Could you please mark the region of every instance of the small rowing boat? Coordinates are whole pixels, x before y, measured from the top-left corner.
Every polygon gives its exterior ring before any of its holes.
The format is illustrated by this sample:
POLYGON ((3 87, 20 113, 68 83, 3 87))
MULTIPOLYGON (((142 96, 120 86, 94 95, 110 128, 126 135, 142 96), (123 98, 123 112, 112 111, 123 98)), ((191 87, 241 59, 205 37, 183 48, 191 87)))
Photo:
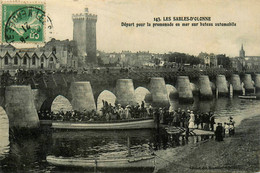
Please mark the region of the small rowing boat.
POLYGON ((56 166, 67 167, 80 167, 84 168, 105 169, 136 169, 140 168, 141 169, 145 169, 154 170, 154 156, 151 155, 134 157, 116 158, 91 159, 85 158, 74 158, 56 157, 52 155, 46 157, 46 159, 48 163, 56 166))
POLYGON ((255 95, 243 95, 241 96, 237 96, 241 99, 257 99, 257 96, 255 95))
MULTIPOLYGON (((66 121, 68 122, 62 121, 52 121, 48 123, 51 123, 51 128, 55 129, 59 129, 78 130, 125 130, 144 129, 150 129, 155 128, 154 120, 152 118, 144 119, 140 119, 123 120, 108 122, 74 122, 66 121)), ((46 124, 46 122, 42 122, 45 124, 46 124)))

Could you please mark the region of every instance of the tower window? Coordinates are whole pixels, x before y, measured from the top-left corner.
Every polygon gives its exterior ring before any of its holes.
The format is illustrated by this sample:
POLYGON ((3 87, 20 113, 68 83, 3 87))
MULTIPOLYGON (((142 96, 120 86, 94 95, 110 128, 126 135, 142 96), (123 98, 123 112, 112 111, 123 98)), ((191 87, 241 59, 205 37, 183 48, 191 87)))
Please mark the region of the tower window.
POLYGON ((52 58, 51 56, 50 61, 53 62, 53 57, 52 58))

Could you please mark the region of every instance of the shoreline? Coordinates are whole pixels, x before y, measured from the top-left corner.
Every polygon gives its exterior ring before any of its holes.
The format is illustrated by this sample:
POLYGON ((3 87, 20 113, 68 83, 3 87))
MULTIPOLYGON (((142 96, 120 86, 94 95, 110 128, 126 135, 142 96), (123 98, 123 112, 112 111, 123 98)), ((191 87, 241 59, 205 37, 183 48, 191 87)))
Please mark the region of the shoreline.
POLYGON ((155 154, 159 156, 156 160, 157 160, 156 164, 159 164, 154 172, 158 173, 187 172, 212 172, 216 173, 221 172, 255 172, 260 171, 260 115, 255 115, 257 116, 247 118, 242 120, 240 124, 235 128, 235 135, 231 137, 224 138, 224 141, 218 142, 213 139, 202 141, 198 143, 194 144, 189 144, 187 145, 156 152, 155 154))

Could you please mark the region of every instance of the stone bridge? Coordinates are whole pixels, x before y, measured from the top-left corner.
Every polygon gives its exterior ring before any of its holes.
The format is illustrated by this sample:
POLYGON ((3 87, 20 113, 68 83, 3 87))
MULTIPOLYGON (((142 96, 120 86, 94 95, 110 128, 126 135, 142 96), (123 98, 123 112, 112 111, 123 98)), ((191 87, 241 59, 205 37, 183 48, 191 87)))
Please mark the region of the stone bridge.
POLYGON ((197 91, 202 99, 211 99, 213 96, 213 91, 216 87, 220 95, 228 94, 229 90, 229 84, 233 84, 233 91, 241 93, 242 89, 240 77, 244 84, 244 88, 249 92, 253 91, 254 87, 260 88, 260 75, 239 73, 239 75, 233 75, 234 71, 220 70, 213 70, 209 69, 202 71, 197 70, 185 71, 144 71, 113 73, 97 73, 93 74, 57 73, 45 74, 38 76, 34 75, 25 77, 21 80, 14 77, 10 77, 6 79, 1 78, 1 93, 0 91, 1 104, 6 111, 9 118, 10 126, 21 127, 37 127, 39 121, 36 110, 50 110, 53 101, 59 94, 65 97, 71 102, 73 109, 81 111, 85 109, 89 110, 96 109, 96 107, 99 95, 105 90, 112 92, 117 97, 117 102, 124 106, 131 104, 136 104, 135 95, 135 89, 142 87, 147 89, 147 94, 143 99, 150 102, 156 106, 169 106, 169 95, 178 93, 179 101, 184 102, 192 102, 194 93, 197 91), (254 79, 255 85, 252 84, 254 79))

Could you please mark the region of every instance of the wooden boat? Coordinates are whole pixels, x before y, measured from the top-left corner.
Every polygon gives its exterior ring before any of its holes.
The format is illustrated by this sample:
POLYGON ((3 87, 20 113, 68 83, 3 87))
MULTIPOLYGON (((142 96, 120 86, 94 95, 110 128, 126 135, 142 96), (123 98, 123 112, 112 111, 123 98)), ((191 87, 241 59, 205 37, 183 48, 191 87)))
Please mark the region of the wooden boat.
POLYGON ((51 126, 51 128, 55 129, 59 129, 82 130, 124 130, 143 129, 148 129, 155 128, 154 120, 150 118, 148 119, 136 119, 119 121, 105 122, 74 122, 56 121, 52 121, 51 126))
POLYGON ((93 159, 85 158, 74 158, 56 157, 51 155, 46 157, 46 159, 48 163, 56 166, 75 167, 89 168, 100 169, 137 169, 135 168, 154 170, 154 156, 149 155, 145 156, 134 157, 116 158, 93 159))
POLYGON ((242 95, 237 97, 241 98, 239 99, 257 99, 257 96, 255 95, 242 95))

